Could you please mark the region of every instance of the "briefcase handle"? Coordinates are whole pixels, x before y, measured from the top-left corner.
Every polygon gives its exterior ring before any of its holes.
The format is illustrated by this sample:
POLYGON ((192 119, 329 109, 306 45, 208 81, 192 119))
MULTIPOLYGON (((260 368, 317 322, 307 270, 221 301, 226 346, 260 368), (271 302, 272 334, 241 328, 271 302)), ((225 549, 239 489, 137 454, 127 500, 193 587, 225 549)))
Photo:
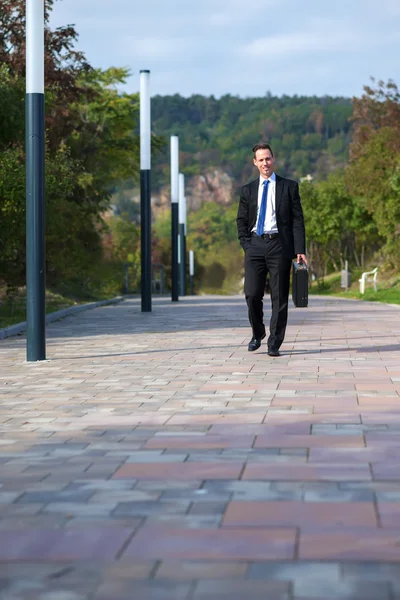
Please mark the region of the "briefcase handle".
POLYGON ((306 270, 308 269, 307 266, 301 258, 300 261, 295 261, 296 265, 297 263, 297 268, 302 270, 306 270))

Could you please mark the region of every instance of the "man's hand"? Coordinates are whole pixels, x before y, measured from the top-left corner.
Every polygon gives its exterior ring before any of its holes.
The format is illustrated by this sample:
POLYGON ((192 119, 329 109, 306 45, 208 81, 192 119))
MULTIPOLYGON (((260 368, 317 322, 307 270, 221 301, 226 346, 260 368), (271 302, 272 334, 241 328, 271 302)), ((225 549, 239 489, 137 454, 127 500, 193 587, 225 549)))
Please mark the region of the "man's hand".
POLYGON ((307 267, 308 266, 308 262, 305 254, 297 254, 297 262, 300 264, 304 263, 307 267))

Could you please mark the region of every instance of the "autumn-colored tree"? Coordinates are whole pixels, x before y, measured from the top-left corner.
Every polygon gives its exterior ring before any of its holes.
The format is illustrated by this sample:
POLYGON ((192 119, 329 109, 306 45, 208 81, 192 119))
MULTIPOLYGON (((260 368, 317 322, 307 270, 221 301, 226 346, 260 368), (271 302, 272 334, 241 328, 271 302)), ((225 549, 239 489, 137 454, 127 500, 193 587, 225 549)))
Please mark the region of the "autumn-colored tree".
POLYGON ((349 189, 353 195, 359 197, 360 203, 372 216, 383 242, 382 252, 389 264, 397 265, 400 248, 399 226, 400 220, 400 196, 398 190, 394 184, 398 168, 400 153, 400 93, 395 83, 391 81, 386 83, 379 81, 376 88, 365 87, 365 94, 359 99, 354 99, 353 124, 353 139, 350 149, 350 163, 346 171, 346 181, 349 189))
MULTIPOLYGON (((71 24, 52 31, 49 26, 49 16, 55 0, 45 0, 45 81, 47 96, 46 101, 51 95, 51 103, 46 102, 46 117, 47 143, 50 148, 57 148, 61 140, 71 132, 72 124, 70 118, 73 110, 72 104, 80 99, 82 91, 79 79, 84 73, 90 72, 91 68, 83 53, 75 49, 75 43, 79 35, 71 24)), ((0 64, 6 67, 11 77, 15 77, 23 81, 25 77, 26 61, 26 31, 25 22, 26 0, 1 0, 0 5, 0 64)))
MULTIPOLYGON (((378 131, 388 128, 400 132, 400 93, 396 84, 390 80, 386 83, 382 81, 377 82, 373 79, 371 83, 377 87, 364 86, 364 94, 359 98, 353 98, 353 113, 351 119, 352 125, 352 141, 349 152, 351 162, 354 162, 368 153, 368 144, 378 131)), ((400 152, 400 135, 390 140, 390 153, 395 163, 396 157, 400 152)))

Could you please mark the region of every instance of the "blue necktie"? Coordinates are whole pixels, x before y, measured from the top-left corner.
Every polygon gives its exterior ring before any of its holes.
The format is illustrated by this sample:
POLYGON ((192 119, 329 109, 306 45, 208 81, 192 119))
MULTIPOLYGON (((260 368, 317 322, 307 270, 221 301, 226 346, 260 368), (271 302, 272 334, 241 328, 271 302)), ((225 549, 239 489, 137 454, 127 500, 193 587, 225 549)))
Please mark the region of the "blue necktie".
POLYGON ((258 221, 256 231, 257 235, 261 236, 264 232, 264 225, 266 213, 267 197, 269 180, 265 180, 263 183, 264 188, 263 190, 260 208, 258 221))

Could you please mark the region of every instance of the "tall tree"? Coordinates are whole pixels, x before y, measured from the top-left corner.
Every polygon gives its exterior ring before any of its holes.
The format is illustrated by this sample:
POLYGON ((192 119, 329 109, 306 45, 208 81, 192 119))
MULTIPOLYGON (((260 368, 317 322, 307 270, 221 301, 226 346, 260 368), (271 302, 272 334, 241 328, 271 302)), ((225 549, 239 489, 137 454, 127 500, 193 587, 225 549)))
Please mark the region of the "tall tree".
POLYGON ((306 224, 308 252, 312 269, 319 277, 328 274, 329 262, 337 272, 344 264, 345 260, 355 262, 358 266, 362 265, 365 259, 365 245, 367 241, 372 249, 377 239, 376 228, 372 217, 361 204, 359 198, 351 194, 346 183, 342 172, 338 171, 324 181, 311 183, 305 182, 301 184, 301 194, 306 224))
MULTIPOLYGON (((60 140, 71 132, 71 103, 78 100, 82 91, 77 79, 84 73, 90 72, 91 68, 83 53, 75 49, 75 44, 79 34, 71 24, 54 30, 49 29, 49 16, 55 0, 45 0, 45 77, 47 96, 51 95, 52 103, 46 105, 46 117, 47 143, 50 148, 58 147, 60 140)), ((26 0, 2 0, 0 4, 0 64, 7 66, 9 74, 24 80, 26 65, 25 61, 26 41, 25 12, 26 0)))
MULTIPOLYGON (((49 16, 54 0, 46 0, 45 59, 46 103, 46 221, 47 281, 54 286, 70 282, 88 294, 93 282, 93 273, 103 261, 102 235, 106 227, 102 214, 109 208, 112 190, 127 178, 137 178, 139 170, 139 137, 138 132, 139 96, 120 93, 117 88, 126 81, 129 74, 126 69, 110 68, 103 71, 92 69, 81 52, 75 49, 77 33, 71 25, 52 31, 49 27, 49 16)), ((3 0, 0 4, 0 133, 0 217, 8 233, 0 237, 0 277, 6 282, 23 283, 25 270, 25 142, 24 138, 25 78, 25 0, 3 0)), ((161 148, 160 141, 153 137, 153 151, 161 148)))
POLYGON ((350 149, 350 163, 346 171, 346 180, 352 193, 358 196, 363 207, 373 216, 378 232, 385 242, 382 249, 388 263, 394 266, 398 263, 398 257, 400 249, 399 225, 400 221, 400 198, 395 184, 400 156, 400 93, 395 83, 391 81, 386 83, 379 81, 376 88, 366 87, 362 98, 354 100, 353 125, 353 139, 350 149))

